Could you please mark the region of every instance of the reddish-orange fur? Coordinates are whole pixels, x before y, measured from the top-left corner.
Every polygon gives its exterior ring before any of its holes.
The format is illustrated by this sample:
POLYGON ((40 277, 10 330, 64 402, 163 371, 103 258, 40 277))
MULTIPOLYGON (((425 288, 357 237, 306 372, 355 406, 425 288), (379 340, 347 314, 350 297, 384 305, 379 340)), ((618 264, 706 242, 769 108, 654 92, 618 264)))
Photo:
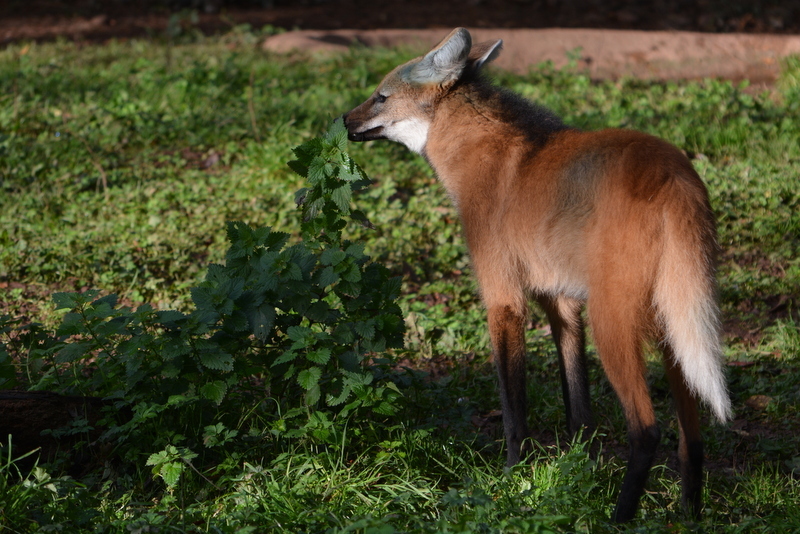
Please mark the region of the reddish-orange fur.
POLYGON ((645 341, 652 338, 662 345, 681 429, 680 444, 685 504, 693 514, 699 513, 702 472, 702 454, 696 396, 706 399, 722 421, 730 410, 721 371, 714 282, 715 227, 705 187, 687 158, 674 146, 642 132, 612 129, 589 133, 567 127, 554 115, 490 85, 480 75, 480 67, 498 54, 500 42, 472 46, 467 31, 459 28, 428 54, 399 67, 387 76, 371 98, 344 116, 352 140, 394 139, 425 155, 457 206, 485 307, 500 385, 509 465, 518 462, 528 433, 524 328, 529 297, 537 299, 547 313, 558 350, 569 431, 592 426, 581 307, 585 304, 599 360, 622 405, 628 425, 631 454, 614 518, 623 521, 633 518, 660 435, 648 389, 642 352, 645 341))

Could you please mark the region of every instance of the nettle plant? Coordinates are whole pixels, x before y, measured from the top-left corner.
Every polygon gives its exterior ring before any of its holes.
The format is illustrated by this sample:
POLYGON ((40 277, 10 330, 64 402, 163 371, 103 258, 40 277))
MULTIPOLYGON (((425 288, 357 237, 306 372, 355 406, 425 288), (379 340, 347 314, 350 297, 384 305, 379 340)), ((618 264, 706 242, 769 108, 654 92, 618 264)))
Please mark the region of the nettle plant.
MULTIPOLYGON (((40 370, 35 388, 104 396, 112 402, 104 421, 107 437, 123 441, 132 434, 153 431, 148 422, 158 425, 161 447, 180 441, 191 442, 193 429, 206 428, 205 435, 195 437, 207 445, 221 443, 235 435, 225 431, 208 414, 219 414, 226 405, 237 417, 259 404, 271 406, 272 434, 325 436, 331 420, 364 409, 386 415, 395 412, 400 394, 393 382, 381 379, 388 364, 386 349, 403 345, 404 321, 397 300, 402 282, 381 265, 371 262, 360 243, 349 242, 341 236, 350 219, 369 225, 362 213, 350 209, 352 193, 371 184, 364 173, 347 154, 346 129, 336 121, 325 135, 297 147, 290 168, 308 179, 308 186, 296 194, 302 217, 300 243, 290 244, 290 235, 266 227, 252 228, 241 222, 228 223, 229 248, 223 265, 211 265, 204 281, 190 292, 195 309, 189 313, 157 310, 146 304, 135 309, 117 306, 117 295, 99 297, 99 291, 54 294, 56 307, 69 310, 54 336, 17 336, 28 341, 26 367, 40 370)), ((154 459, 151 465, 167 465, 154 459)))

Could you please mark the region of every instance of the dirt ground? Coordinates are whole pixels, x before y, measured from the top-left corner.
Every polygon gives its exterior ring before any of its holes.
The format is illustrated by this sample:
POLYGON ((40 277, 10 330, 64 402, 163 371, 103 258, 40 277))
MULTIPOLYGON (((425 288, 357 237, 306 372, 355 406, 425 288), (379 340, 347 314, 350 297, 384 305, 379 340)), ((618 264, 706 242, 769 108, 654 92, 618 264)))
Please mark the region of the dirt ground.
POLYGON ((57 36, 91 40, 128 37, 163 32, 166 28, 170 15, 185 10, 195 10, 198 15, 197 25, 207 32, 219 31, 236 24, 249 23, 254 29, 267 25, 287 29, 423 29, 465 26, 476 28, 596 28, 609 29, 790 34, 800 34, 800 2, 793 0, 461 0, 398 0, 378 3, 373 0, 5 0, 0 3, 0 44, 22 39, 51 39, 57 36))
MULTIPOLYGON (((718 78, 750 81, 752 90, 759 91, 774 83, 780 75, 782 59, 791 54, 800 54, 800 35, 740 34, 715 34, 679 31, 674 32, 603 29, 576 29, 471 28, 474 42, 503 39, 503 52, 495 63, 499 67, 519 73, 526 73, 529 69, 546 61, 551 61, 560 68, 570 64, 594 79, 618 79, 622 76, 656 80, 718 78)), ((423 50, 429 49, 447 34, 448 29, 322 30, 299 30, 269 37, 263 44, 265 49, 278 52, 289 52, 294 49, 317 51, 341 51, 354 42, 369 46, 385 46, 408 45, 423 50)))
POLYGON ((503 38, 505 51, 497 64, 520 73, 547 59, 561 67, 579 49, 578 65, 595 78, 617 78, 621 76, 664 79, 715 77, 750 80, 760 86, 772 84, 779 74, 781 58, 789 54, 800 54, 800 1, 688 0, 463 0, 457 3, 443 0, 397 0, 377 6, 373 0, 110 0, 7 0, 0 4, 0 46, 17 41, 65 39, 80 41, 100 41, 144 36, 161 37, 177 25, 195 28, 207 33, 222 32, 244 23, 257 30, 266 26, 295 31, 268 39, 264 47, 275 51, 337 49, 356 41, 367 45, 434 44, 456 25, 472 28, 476 40, 503 38))

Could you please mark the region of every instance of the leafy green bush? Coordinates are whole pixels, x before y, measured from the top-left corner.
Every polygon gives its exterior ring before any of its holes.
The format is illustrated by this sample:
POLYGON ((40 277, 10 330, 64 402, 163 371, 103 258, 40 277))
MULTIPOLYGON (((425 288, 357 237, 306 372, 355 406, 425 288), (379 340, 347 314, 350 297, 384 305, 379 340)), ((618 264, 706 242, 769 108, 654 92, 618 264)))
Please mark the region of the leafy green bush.
POLYGON ((354 410, 367 409, 383 415, 394 413, 400 393, 392 381, 377 381, 373 366, 386 362, 385 350, 402 345, 404 326, 401 310, 396 303, 401 282, 364 253, 364 245, 342 239, 348 216, 367 222, 362 213, 350 210, 351 194, 371 183, 346 152, 346 129, 336 122, 324 136, 296 148, 292 168, 310 181, 297 197, 303 213, 302 241, 288 246, 289 235, 232 221, 228 226, 229 247, 224 265, 210 265, 205 281, 191 291, 194 310, 187 313, 144 305, 134 310, 117 306, 117 295, 99 296, 98 290, 53 294, 57 308, 68 310, 54 336, 39 332, 28 353, 28 365, 40 370, 35 388, 87 395, 99 395, 114 402, 104 418, 105 436, 129 446, 144 437, 158 446, 170 446, 151 458, 149 462, 171 487, 192 453, 175 449, 174 442, 218 444, 225 428, 215 426, 213 418, 227 412, 241 417, 240 403, 261 406, 258 414, 271 420, 275 434, 298 437, 313 429, 315 437, 324 441, 330 431, 330 417, 345 417, 354 410), (307 414, 290 429, 285 422, 303 414, 307 414))

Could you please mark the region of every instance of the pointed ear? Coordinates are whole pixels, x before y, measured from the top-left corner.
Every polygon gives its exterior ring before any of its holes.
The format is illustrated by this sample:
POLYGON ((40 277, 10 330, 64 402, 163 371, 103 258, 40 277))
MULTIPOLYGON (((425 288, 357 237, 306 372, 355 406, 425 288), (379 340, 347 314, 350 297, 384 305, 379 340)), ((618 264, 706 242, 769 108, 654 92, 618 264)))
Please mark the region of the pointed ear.
POLYGON ((416 83, 435 83, 441 85, 451 84, 458 80, 466 66, 471 46, 471 36, 465 28, 456 28, 440 43, 414 65, 408 74, 410 81, 416 83))
POLYGON ((476 71, 482 68, 483 65, 496 59, 499 55, 502 49, 503 44, 502 40, 481 42, 473 46, 468 57, 468 62, 471 70, 476 71))

